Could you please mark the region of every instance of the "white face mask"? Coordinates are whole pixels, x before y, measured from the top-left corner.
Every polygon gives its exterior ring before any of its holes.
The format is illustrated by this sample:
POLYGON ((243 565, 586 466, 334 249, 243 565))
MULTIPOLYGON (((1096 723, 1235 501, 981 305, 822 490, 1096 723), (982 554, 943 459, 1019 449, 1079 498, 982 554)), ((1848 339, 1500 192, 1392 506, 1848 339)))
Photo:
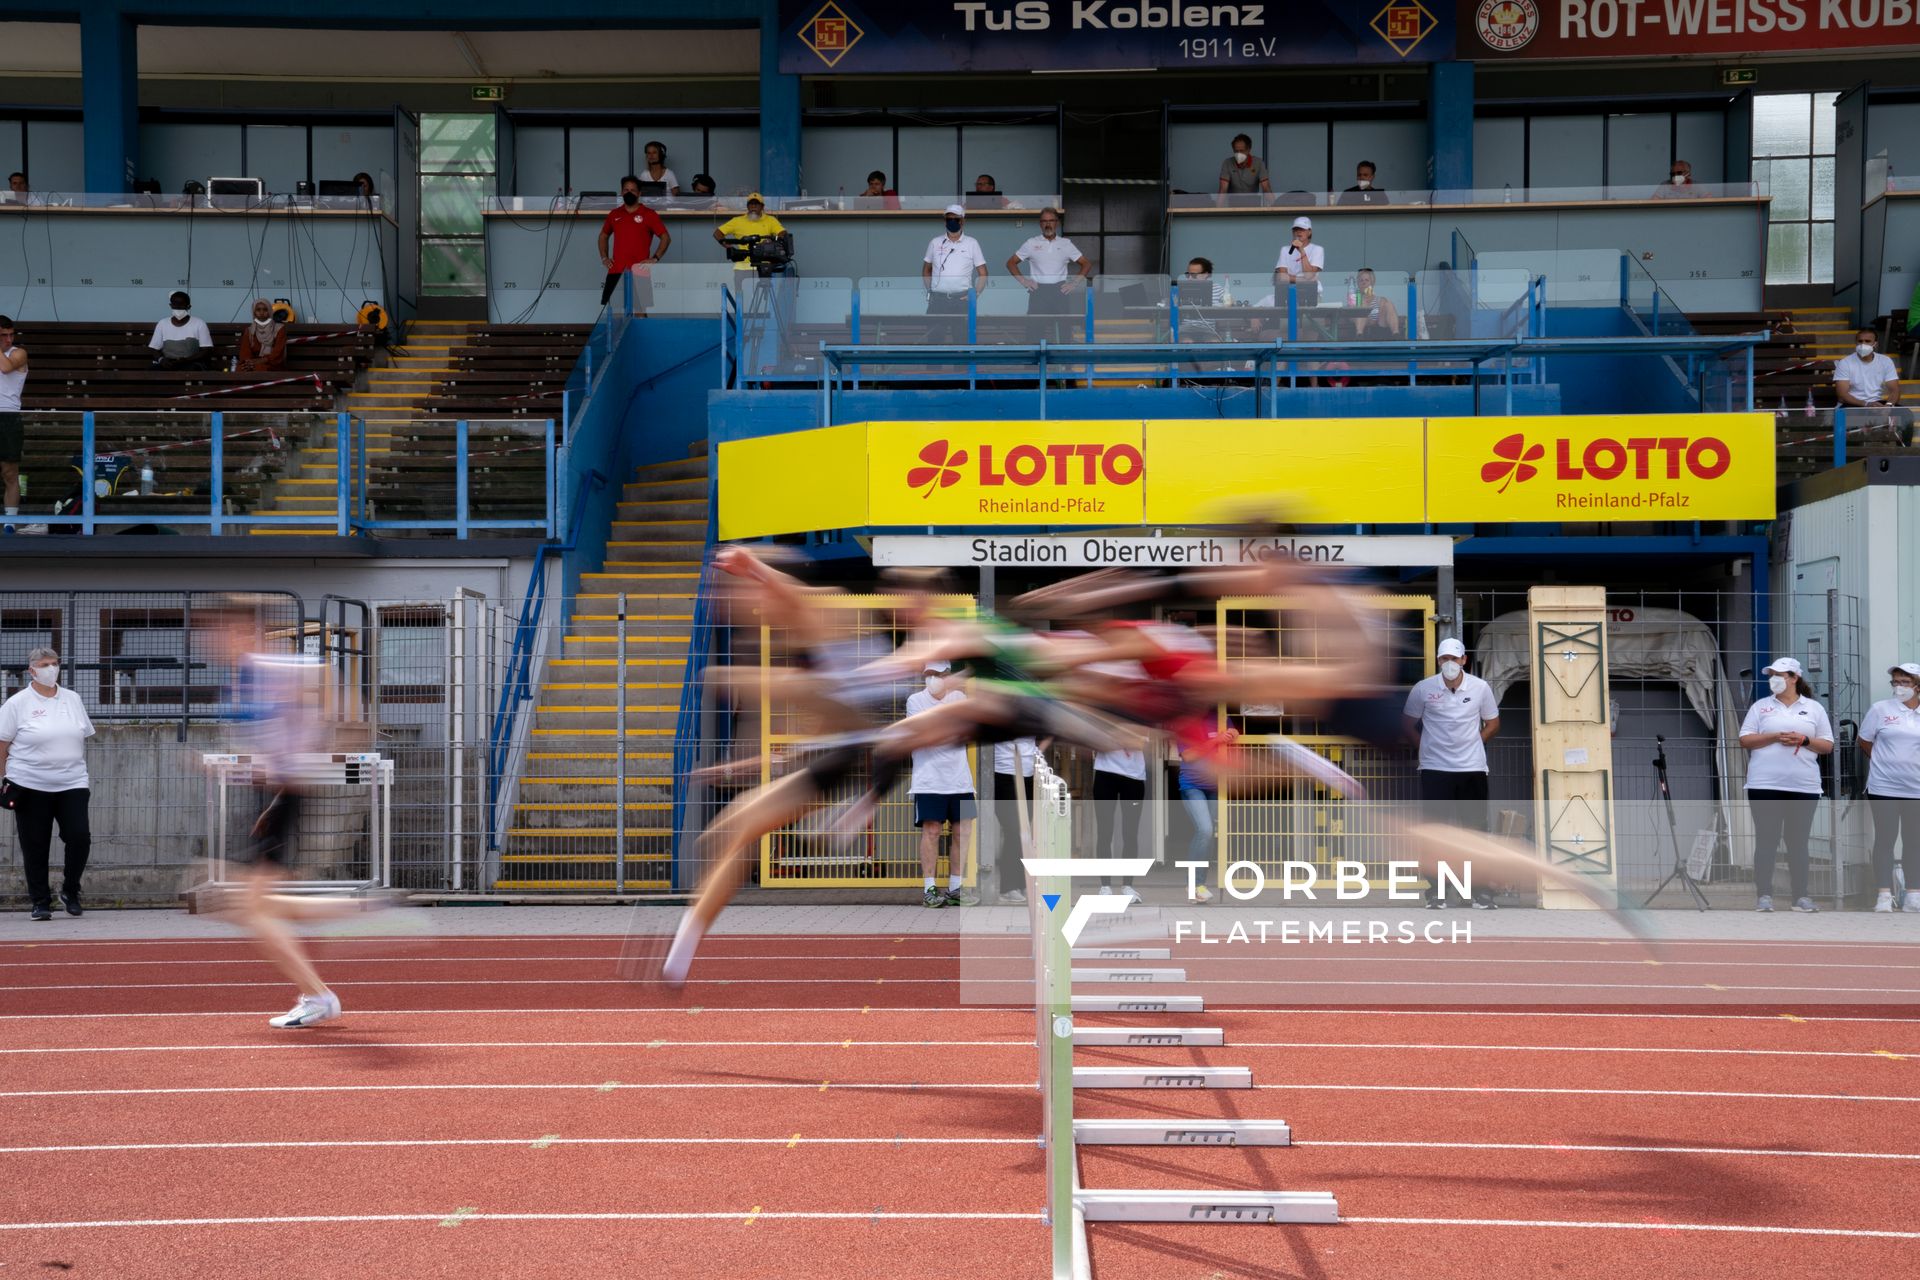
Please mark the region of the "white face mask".
POLYGON ((928 692, 936 697, 940 694, 943 683, 943 677, 939 675, 928 675, 925 682, 925 687, 928 692))
POLYGON ((183 309, 176 309, 171 312, 171 317, 176 321, 183 321, 190 317, 190 311, 183 309))
POLYGON ((31 673, 33 679, 37 682, 50 688, 57 686, 60 668, 57 664, 50 664, 40 667, 32 668, 31 673))
POLYGON ((1372 178, 1357 178, 1356 185, 1363 190, 1372 188, 1372 178))
POLYGON ((1245 166, 1249 161, 1250 157, 1250 153, 1243 151, 1235 150, 1233 154, 1234 160, 1237 165, 1245 166))
POLYGON ((1682 173, 1673 173, 1670 180, 1673 185, 1683 185, 1686 181, 1686 175, 1682 173))
POLYGON ((1893 697, 1903 703, 1911 703, 1914 699, 1916 691, 1915 686, 1904 684, 1896 683, 1891 686, 1893 697))
POLYGON ((1445 661, 1440 664, 1440 672, 1447 681, 1457 680, 1462 675, 1462 667, 1460 663, 1453 661, 1445 661))
POLYGON ((1786 676, 1776 675, 1769 678, 1769 687, 1772 693, 1776 696, 1786 691, 1790 683, 1786 676))
POLYGON ((1874 344, 1863 343, 1856 345, 1855 352, 1856 356, 1863 360, 1871 359, 1875 352, 1876 348, 1874 344))

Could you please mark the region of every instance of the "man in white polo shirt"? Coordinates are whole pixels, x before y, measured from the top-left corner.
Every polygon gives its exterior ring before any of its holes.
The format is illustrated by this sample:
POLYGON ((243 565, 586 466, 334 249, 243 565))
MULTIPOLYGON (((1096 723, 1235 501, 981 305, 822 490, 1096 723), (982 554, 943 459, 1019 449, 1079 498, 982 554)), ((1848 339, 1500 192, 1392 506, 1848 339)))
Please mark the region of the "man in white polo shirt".
MULTIPOLYGON (((1029 291, 1027 315, 1048 317, 1069 316, 1084 309, 1083 283, 1091 278, 1091 264, 1073 242, 1060 234, 1062 214, 1050 206, 1039 214, 1040 234, 1027 239, 1006 263, 1007 271, 1029 291), (1021 263, 1029 264, 1023 273, 1021 263)), ((1048 319, 1033 327, 1050 342, 1061 340, 1061 322, 1048 319)))
MULTIPOLYGON (((1892 359, 1877 352, 1877 332, 1871 328, 1862 328, 1856 333, 1856 349, 1835 364, 1834 387, 1841 406, 1869 411, 1858 416, 1884 422, 1896 431, 1903 446, 1911 443, 1913 419, 1911 411, 1900 406, 1901 390, 1898 370, 1892 359)), ((1850 426, 1858 422, 1856 415, 1849 413, 1850 426)))
MULTIPOLYGON (((1475 831, 1486 831, 1489 790, 1485 744, 1499 729, 1497 700, 1488 682, 1465 671, 1467 657, 1463 642, 1449 637, 1437 646, 1439 672, 1420 681, 1410 691, 1404 709, 1409 737, 1418 737, 1421 796, 1426 813, 1434 820, 1475 831)), ((1495 906, 1487 887, 1473 886, 1473 907, 1488 909, 1495 906)), ((1428 890, 1428 907, 1446 908, 1443 882, 1428 890)))
MULTIPOLYGON (((973 823, 978 811, 973 775, 965 745, 951 744, 913 751, 909 792, 915 805, 915 822, 921 831, 920 858, 924 881, 923 905, 930 908, 972 905, 962 894, 973 823), (936 876, 942 826, 950 828, 948 885, 943 892, 937 885, 936 876)), ((933 660, 924 667, 925 687, 907 697, 906 710, 908 718, 944 703, 964 700, 964 674, 953 673, 947 660, 933 660)))
POLYGON ((1310 217, 1301 216, 1294 219, 1291 239, 1281 252, 1276 262, 1274 279, 1276 299, 1284 300, 1289 284, 1295 287, 1299 305, 1308 307, 1317 303, 1319 295, 1319 274, 1325 266, 1324 248, 1312 242, 1313 226, 1310 217))
POLYGON ((973 290, 984 286, 987 274, 986 260, 978 242, 964 231, 966 211, 961 204, 952 204, 945 209, 945 231, 930 242, 922 265, 922 280, 928 291, 927 316, 944 317, 930 325, 929 341, 956 346, 967 338, 965 320, 973 290))

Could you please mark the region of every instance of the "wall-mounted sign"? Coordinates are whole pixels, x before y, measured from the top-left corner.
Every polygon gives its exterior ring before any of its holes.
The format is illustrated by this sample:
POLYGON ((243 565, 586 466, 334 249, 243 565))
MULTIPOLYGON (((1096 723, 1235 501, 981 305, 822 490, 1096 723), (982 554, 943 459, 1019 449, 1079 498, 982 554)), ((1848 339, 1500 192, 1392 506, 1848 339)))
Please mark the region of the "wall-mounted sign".
MULTIPOLYGON (((1920 45, 1920 11, 1911 0, 1456 0, 1458 58, 1475 61, 1625 57, 1660 58, 1682 55, 1734 56, 1751 53, 1804 54, 1823 50, 1884 49, 1920 45)), ((1749 67, 1723 73, 1726 85, 1754 84, 1758 75, 1749 67)))
POLYGON ((1423 63, 1452 57, 1454 45, 1453 13, 1446 0, 1269 0, 1265 3, 1202 3, 1197 0, 870 0, 780 0, 780 71, 800 75, 993 71, 1070 71, 1184 68, 1201 70, 1283 66, 1423 63))

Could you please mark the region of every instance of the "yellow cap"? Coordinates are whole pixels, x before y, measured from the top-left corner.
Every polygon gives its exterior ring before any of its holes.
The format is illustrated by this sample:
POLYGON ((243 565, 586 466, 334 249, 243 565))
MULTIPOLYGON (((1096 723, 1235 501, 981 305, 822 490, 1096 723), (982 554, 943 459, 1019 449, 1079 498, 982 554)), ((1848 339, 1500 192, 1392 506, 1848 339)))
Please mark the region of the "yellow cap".
POLYGON ((756 192, 748 195, 746 199, 746 203, 761 203, 764 207, 765 201, 762 195, 756 192))

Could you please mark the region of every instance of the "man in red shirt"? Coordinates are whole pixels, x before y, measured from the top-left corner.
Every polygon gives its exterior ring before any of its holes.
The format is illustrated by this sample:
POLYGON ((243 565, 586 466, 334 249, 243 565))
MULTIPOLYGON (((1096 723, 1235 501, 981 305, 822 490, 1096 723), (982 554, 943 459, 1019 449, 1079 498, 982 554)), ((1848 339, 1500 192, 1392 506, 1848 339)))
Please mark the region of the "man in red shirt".
MULTIPOLYGON (((603 307, 608 303, 621 277, 635 266, 659 261, 671 243, 671 235, 660 216, 641 202, 639 177, 628 174, 620 183, 622 204, 607 215, 598 236, 598 251, 606 272, 601 301, 603 307)), ((651 302, 651 282, 643 272, 635 281, 634 312, 643 316, 651 302)))

